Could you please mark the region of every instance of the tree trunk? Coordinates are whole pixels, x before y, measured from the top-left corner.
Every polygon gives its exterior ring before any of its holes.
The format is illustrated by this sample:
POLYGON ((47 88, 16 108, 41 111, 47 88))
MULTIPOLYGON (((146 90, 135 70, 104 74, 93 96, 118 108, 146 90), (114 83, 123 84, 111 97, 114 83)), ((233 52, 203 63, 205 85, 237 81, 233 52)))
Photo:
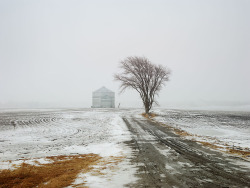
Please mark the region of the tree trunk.
POLYGON ((149 109, 150 111, 148 101, 146 101, 144 106, 145 108, 145 113, 148 114, 149 114, 149 109))

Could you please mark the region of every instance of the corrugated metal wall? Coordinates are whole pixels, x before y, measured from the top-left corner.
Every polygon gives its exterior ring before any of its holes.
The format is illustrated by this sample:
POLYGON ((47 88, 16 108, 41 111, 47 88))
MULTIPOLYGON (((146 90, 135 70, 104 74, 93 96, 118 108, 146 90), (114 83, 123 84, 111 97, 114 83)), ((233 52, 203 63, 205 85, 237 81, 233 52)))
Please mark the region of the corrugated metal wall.
POLYGON ((92 98, 92 108, 115 108, 115 93, 111 91, 104 87, 103 87, 98 90, 94 92, 93 91, 92 98))

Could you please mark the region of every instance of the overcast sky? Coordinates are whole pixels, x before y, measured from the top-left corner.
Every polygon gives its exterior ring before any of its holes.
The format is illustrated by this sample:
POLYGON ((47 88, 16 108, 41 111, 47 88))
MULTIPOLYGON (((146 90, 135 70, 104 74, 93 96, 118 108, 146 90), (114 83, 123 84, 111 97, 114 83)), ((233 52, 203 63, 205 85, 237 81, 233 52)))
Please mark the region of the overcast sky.
POLYGON ((191 108, 206 106, 227 106, 250 105, 250 0, 245 0, 106 0, 0 0, 0 107, 91 107, 92 91, 104 86, 116 92, 116 104, 121 103, 121 107, 143 107, 137 93, 132 90, 118 96, 119 84, 113 81, 113 74, 118 71, 118 62, 129 56, 144 56, 150 59, 154 64, 161 64, 170 68, 172 72, 170 80, 160 94, 158 100, 161 107, 174 108, 184 107, 191 108))

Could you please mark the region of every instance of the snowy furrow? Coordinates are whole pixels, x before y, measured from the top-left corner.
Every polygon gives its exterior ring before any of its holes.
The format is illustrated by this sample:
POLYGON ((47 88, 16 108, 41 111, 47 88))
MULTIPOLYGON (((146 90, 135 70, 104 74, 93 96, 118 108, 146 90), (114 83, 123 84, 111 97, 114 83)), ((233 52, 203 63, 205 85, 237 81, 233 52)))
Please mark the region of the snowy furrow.
POLYGON ((154 119, 158 121, 166 124, 186 131, 194 135, 198 140, 205 141, 216 141, 224 145, 228 145, 232 147, 236 146, 245 149, 250 149, 250 112, 227 112, 205 111, 196 111, 174 110, 164 110, 162 109, 154 111, 160 115, 154 119))

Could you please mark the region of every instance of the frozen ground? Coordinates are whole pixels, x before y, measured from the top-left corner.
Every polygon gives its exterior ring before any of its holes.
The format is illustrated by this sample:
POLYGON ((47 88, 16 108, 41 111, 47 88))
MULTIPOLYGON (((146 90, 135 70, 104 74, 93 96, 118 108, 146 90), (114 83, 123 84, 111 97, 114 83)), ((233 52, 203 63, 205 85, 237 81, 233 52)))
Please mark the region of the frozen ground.
MULTIPOLYGON (((247 184, 250 177, 249 162, 223 156, 218 153, 202 147, 194 142, 190 138, 186 139, 172 133, 172 130, 149 121, 141 116, 142 109, 75 109, 48 109, 50 110, 0 110, 0 169, 12 168, 12 164, 20 164, 24 160, 30 164, 37 160, 41 163, 50 163, 45 157, 61 155, 70 155, 90 153, 98 154, 111 163, 96 164, 95 168, 102 175, 96 175, 92 173, 82 174, 76 179, 75 184, 81 183, 85 180, 88 187, 122 187, 126 185, 133 187, 143 186, 164 185, 180 187, 187 187, 201 185, 229 185, 233 183, 240 185, 247 184), (245 178, 237 180, 241 176, 245 178)), ((195 139, 211 142, 216 142, 224 146, 235 146, 246 149, 250 149, 250 115, 246 112, 221 112, 199 111, 167 110, 159 109, 154 111, 160 116, 155 117, 156 120, 191 133, 195 139)))
POLYGON ((195 139, 201 141, 205 141, 218 144, 216 145, 227 147, 237 147, 238 149, 249 150, 250 148, 250 112, 234 112, 212 111, 197 111, 175 110, 156 110, 155 112, 161 116, 155 118, 157 121, 165 123, 169 125, 186 131, 192 134, 195 139))
MULTIPOLYGON (((104 176, 100 177, 89 174, 85 174, 85 179, 90 186, 99 187, 112 182, 112 185, 123 185, 135 180, 134 176, 135 170, 133 166, 128 161, 127 157, 130 156, 131 150, 124 142, 130 140, 130 134, 126 126, 121 118, 122 111, 110 110, 87 109, 85 110, 13 110, 9 111, 5 110, 0 111, 0 169, 11 168, 13 164, 20 164, 24 159, 31 164, 35 159, 42 163, 49 163, 44 158, 49 156, 64 155, 70 155, 90 153, 98 154, 108 160, 110 156, 122 158, 114 170, 106 171, 104 176), (123 176, 118 176, 123 170, 123 176)), ((81 182, 81 173, 76 183, 81 182)))
MULTIPOLYGON (((162 111, 157 111, 163 114, 155 118, 160 120, 161 117, 164 124, 161 124, 157 121, 148 120, 139 115, 125 115, 123 119, 132 134, 132 139, 129 143, 133 150, 132 162, 137 164, 139 169, 136 174, 137 180, 131 187, 177 187, 181 188, 186 187, 250 187, 250 163, 245 158, 241 158, 213 149, 194 140, 194 136, 187 137, 177 133, 181 126, 177 121, 179 119, 181 123, 182 117, 185 121, 186 114, 179 111, 173 111, 180 114, 175 122, 175 125, 167 126, 170 119, 164 117, 166 116, 166 112, 162 111), (172 128, 177 125, 179 129, 172 128)), ((186 121, 191 117, 187 116, 186 121)), ((205 121, 206 117, 202 115, 205 121)))

